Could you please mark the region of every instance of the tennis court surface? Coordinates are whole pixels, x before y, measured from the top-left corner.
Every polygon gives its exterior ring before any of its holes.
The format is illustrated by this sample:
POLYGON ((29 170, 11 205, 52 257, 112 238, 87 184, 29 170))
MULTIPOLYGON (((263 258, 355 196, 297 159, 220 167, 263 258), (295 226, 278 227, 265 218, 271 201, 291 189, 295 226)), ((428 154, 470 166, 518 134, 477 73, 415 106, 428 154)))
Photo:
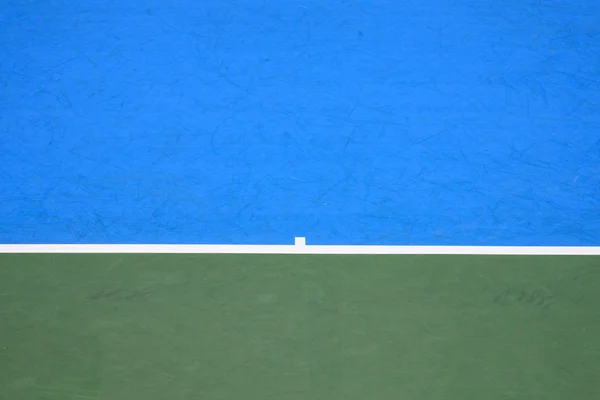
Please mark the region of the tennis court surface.
POLYGON ((600 256, 546 256, 191 254, 1 254, 0 259, 0 376, 1 398, 14 400, 27 399, 324 399, 567 399, 590 400, 600 398, 600 256))
POLYGON ((0 400, 390 400, 600 400, 600 0, 491 1, 389 0, 177 0, 61 0, 43 1, 1 0, 0 5, 0 400), (246 252, 247 246, 284 246, 293 237, 307 237, 287 251, 246 252), (326 254, 308 254, 318 246, 349 246, 326 254), (436 250, 396 255, 416 245, 436 250), (187 245, 217 248, 189 251, 187 245), (138 244, 149 251, 128 251, 138 244))

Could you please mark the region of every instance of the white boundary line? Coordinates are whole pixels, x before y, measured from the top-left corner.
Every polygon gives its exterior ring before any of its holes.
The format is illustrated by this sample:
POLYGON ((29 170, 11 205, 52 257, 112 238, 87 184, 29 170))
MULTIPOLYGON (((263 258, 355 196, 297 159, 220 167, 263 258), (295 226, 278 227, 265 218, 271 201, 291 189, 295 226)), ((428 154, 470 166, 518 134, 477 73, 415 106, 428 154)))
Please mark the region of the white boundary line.
POLYGON ((41 254, 48 253, 121 254, 258 254, 355 254, 374 255, 378 254, 432 255, 596 255, 600 255, 600 247, 566 246, 400 246, 364 246, 342 245, 306 245, 305 238, 295 238, 295 245, 218 245, 148 244, 10 244, 0 245, 0 253, 24 254, 29 253, 41 254))

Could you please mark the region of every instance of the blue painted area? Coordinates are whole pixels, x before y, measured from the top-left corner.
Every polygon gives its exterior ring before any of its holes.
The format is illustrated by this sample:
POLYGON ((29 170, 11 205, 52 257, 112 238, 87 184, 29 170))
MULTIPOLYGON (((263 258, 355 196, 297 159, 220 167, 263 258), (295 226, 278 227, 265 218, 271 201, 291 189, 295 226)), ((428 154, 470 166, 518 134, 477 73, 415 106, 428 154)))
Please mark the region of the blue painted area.
POLYGON ((600 3, 596 1, 316 1, 291 2, 286 0, 234 1, 27 1, 4 0, 0 5, 0 243, 291 243, 294 236, 306 236, 309 243, 380 244, 574 245, 600 245, 600 3))

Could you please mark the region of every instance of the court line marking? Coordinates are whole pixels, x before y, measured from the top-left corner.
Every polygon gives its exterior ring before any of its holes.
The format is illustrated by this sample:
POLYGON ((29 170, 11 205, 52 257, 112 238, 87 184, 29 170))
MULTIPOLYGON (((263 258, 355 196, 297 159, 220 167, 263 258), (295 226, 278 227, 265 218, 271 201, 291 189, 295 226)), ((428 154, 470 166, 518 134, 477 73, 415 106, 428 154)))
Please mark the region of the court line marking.
POLYGON ((181 244, 8 244, 0 245, 0 253, 26 254, 24 253, 42 254, 50 253, 87 254, 201 254, 326 254, 351 255, 355 254, 374 255, 476 255, 600 255, 600 247, 568 246, 389 246, 367 245, 307 245, 305 238, 295 238, 295 245, 203 245, 181 244))

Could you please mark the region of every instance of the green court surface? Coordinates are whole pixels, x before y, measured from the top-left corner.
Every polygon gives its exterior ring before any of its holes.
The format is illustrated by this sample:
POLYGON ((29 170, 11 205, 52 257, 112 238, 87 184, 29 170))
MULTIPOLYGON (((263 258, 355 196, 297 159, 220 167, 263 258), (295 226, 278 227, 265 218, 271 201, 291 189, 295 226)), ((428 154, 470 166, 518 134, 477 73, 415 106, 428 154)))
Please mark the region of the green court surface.
POLYGON ((0 395, 2 399, 99 399, 122 400, 209 399, 412 400, 446 399, 469 400, 600 399, 600 257, 559 256, 261 255, 197 255, 1 254, 0 259, 0 395))

